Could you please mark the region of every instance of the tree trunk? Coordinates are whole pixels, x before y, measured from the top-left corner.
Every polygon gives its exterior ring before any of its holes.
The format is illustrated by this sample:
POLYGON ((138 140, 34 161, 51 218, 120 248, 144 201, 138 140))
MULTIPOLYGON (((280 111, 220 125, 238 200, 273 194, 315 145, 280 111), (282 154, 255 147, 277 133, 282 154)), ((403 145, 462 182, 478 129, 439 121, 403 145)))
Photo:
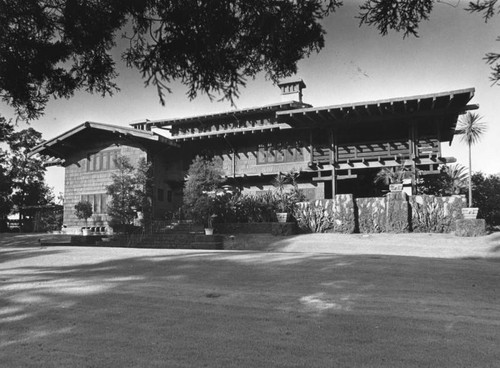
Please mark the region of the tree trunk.
POLYGON ((471 166, 472 168, 471 161, 471 146, 469 143, 469 207, 471 207, 473 206, 472 201, 472 173, 471 166))

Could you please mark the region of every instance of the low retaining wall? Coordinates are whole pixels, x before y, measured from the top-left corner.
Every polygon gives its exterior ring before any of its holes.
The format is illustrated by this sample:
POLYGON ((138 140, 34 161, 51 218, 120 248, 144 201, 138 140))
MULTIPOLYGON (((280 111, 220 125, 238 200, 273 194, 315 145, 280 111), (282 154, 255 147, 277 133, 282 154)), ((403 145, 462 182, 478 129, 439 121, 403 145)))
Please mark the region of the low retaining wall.
POLYGON ((214 224, 214 229, 216 233, 221 234, 271 234, 277 236, 286 236, 293 235, 297 233, 297 225, 293 222, 280 223, 278 222, 263 222, 261 223, 224 223, 214 224))
POLYGON ((465 204, 463 196, 440 197, 425 195, 408 196, 403 192, 388 193, 385 197, 361 198, 353 199, 351 195, 337 195, 334 199, 305 202, 298 203, 295 215, 301 230, 309 232, 326 232, 349 233, 357 232, 366 233, 394 232, 396 233, 413 231, 418 232, 430 232, 443 233, 455 231, 455 221, 464 218, 461 211, 465 204))
POLYGON ((352 194, 337 195, 334 199, 317 200, 309 202, 301 202, 297 204, 297 208, 294 215, 297 220, 297 224, 302 231, 313 232, 325 232, 348 233, 354 233, 356 228, 356 217, 354 204, 354 200, 352 194))
POLYGON ((263 222, 259 223, 220 223, 214 224, 215 233, 226 234, 238 233, 243 234, 249 234, 253 233, 258 234, 268 234, 272 233, 272 228, 273 222, 263 222))

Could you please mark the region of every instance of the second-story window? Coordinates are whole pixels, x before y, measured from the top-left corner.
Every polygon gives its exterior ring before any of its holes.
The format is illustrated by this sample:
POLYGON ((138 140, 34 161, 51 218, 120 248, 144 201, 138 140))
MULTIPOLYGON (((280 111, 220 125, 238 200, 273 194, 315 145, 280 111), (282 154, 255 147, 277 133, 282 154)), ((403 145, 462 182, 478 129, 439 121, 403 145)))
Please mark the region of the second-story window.
POLYGON ((115 161, 119 154, 120 150, 113 150, 111 151, 104 151, 89 155, 87 160, 86 170, 87 172, 96 171, 103 171, 112 170, 116 168, 115 161))
POLYGON ((271 143, 261 144, 258 146, 257 159, 257 164, 270 164, 274 163, 295 162, 303 161, 304 159, 302 149, 299 144, 293 144, 286 142, 280 143, 271 143))

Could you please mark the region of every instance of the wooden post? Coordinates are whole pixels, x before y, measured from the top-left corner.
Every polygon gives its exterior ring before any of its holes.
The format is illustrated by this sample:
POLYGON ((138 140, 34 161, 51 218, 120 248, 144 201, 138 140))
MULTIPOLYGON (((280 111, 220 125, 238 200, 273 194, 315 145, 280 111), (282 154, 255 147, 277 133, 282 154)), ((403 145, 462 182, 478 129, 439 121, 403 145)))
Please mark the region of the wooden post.
POLYGON ((415 121, 410 122, 409 142, 410 158, 412 167, 411 184, 411 193, 412 195, 416 193, 416 159, 418 155, 418 137, 417 126, 415 121))
POLYGON ((336 138, 335 133, 333 127, 330 131, 330 164, 332 167, 332 176, 331 180, 332 190, 332 198, 334 198, 336 194, 336 170, 335 166, 336 162, 336 138))
POLYGON ((438 157, 440 158, 442 157, 441 146, 441 119, 439 119, 437 123, 435 125, 437 129, 437 137, 438 143, 437 141, 438 149, 438 157))
POLYGON ((309 133, 309 137, 310 157, 310 165, 312 166, 314 162, 313 147, 313 133, 311 129, 309 133))

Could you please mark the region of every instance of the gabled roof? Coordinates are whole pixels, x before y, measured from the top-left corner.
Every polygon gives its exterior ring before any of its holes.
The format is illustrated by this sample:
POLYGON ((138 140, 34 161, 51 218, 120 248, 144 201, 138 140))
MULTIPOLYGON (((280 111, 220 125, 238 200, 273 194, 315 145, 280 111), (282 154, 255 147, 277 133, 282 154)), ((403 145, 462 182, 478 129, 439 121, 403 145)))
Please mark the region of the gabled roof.
POLYGON ((442 132, 443 141, 451 140, 458 116, 468 110, 477 109, 478 105, 467 105, 474 95, 475 88, 468 88, 459 90, 406 97, 344 104, 319 107, 304 108, 287 111, 278 111, 276 114, 280 123, 287 123, 294 127, 332 126, 357 122, 364 122, 368 123, 391 119, 402 119, 439 116, 443 117, 442 132))
POLYGON ((161 144, 173 146, 177 146, 174 142, 167 138, 156 134, 150 131, 144 131, 131 128, 112 125, 94 122, 86 122, 54 138, 44 142, 38 145, 31 150, 30 155, 39 154, 47 158, 49 164, 52 162, 59 163, 69 155, 78 150, 87 142, 94 142, 98 139, 122 139, 129 140, 136 143, 155 144, 161 144))
POLYGON ((273 117, 275 111, 289 110, 297 108, 302 108, 311 107, 311 105, 295 101, 289 101, 287 102, 282 102, 258 107, 254 107, 234 110, 218 113, 199 115, 182 118, 152 120, 148 120, 141 122, 132 123, 131 126, 136 127, 143 125, 146 125, 146 129, 149 130, 153 127, 159 127, 183 124, 190 124, 205 123, 209 121, 218 121, 231 118, 241 119, 248 116, 266 113, 272 113, 273 117))

